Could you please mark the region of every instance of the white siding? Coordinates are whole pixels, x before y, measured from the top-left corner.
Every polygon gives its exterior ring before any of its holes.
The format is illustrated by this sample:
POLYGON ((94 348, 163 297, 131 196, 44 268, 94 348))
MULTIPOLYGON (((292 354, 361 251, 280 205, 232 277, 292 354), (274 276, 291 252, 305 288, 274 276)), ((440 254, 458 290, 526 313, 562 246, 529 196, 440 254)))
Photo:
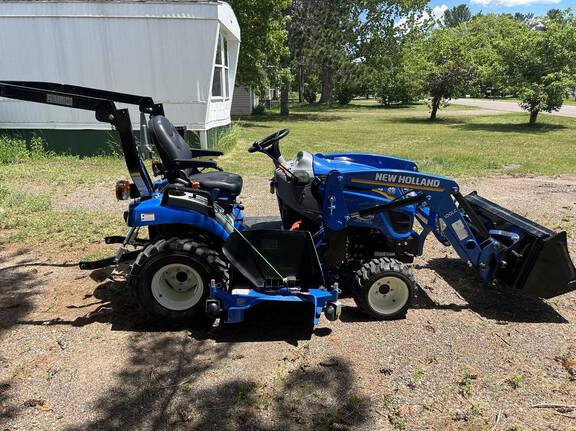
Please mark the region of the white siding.
POLYGON ((235 87, 234 90, 232 102, 231 113, 233 115, 251 115, 253 110, 257 103, 257 99, 254 93, 251 89, 244 87, 235 87))
MULTIPOLYGON (((50 81, 93 87, 122 92, 147 95, 164 104, 167 115, 173 122, 198 131, 230 123, 230 101, 211 105, 210 94, 217 35, 221 30, 229 40, 230 66, 230 85, 233 87, 240 41, 240 31, 232 9, 223 2, 55 2, 0 2, 0 79, 15 80, 50 81)), ((106 124, 97 122, 92 113, 51 106, 0 99, 0 128, 40 128, 87 129, 107 128, 106 124)), ((132 120, 137 123, 139 115, 136 109, 131 111, 132 120)))

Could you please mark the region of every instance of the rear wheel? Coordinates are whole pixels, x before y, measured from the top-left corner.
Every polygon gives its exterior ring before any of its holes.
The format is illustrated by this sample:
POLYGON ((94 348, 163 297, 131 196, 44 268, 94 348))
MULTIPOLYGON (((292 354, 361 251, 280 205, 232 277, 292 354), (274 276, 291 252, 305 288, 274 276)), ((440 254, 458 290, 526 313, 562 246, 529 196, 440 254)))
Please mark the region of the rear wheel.
POLYGON ((207 245, 190 239, 176 238, 158 240, 144 249, 132 266, 130 276, 130 282, 134 299, 147 316, 160 322, 171 324, 201 326, 212 324, 214 319, 206 316, 205 309, 205 303, 209 293, 211 278, 222 285, 226 285, 228 280, 227 266, 219 253, 207 245))
POLYGON ((404 317, 413 300, 416 287, 414 279, 408 267, 396 259, 388 258, 378 258, 364 264, 356 273, 356 284, 353 295, 357 305, 361 310, 375 319, 384 320, 390 320, 404 317))

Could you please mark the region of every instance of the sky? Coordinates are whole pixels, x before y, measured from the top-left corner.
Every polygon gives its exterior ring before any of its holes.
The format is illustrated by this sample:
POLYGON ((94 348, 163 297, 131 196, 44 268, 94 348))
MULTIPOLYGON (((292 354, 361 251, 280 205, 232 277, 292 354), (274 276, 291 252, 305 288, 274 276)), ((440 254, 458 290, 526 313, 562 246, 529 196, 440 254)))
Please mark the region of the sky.
POLYGON ((536 15, 545 15, 548 10, 552 8, 561 9, 565 9, 569 7, 576 10, 576 0, 432 0, 429 4, 430 7, 435 9, 435 12, 438 13, 448 7, 464 3, 468 5, 473 14, 477 13, 481 11, 485 13, 493 12, 498 13, 513 13, 517 12, 526 13, 533 13, 536 15))

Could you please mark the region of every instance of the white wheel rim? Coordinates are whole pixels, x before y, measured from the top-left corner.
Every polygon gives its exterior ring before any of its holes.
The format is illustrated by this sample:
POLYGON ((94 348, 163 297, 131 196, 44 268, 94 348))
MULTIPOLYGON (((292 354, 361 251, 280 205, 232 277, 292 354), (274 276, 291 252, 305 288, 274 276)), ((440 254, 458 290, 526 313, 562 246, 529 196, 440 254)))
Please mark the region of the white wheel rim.
POLYGON ((202 297, 204 289, 204 283, 202 278, 198 272, 190 266, 178 263, 166 265, 162 267, 154 274, 151 284, 151 290, 155 299, 159 304, 168 309, 174 311, 181 311, 189 309, 193 307, 199 302, 202 297))
POLYGON ((406 304, 409 299, 410 294, 410 290, 406 282, 397 277, 391 276, 384 276, 375 281, 370 288, 367 296, 369 305, 373 310, 382 315, 391 315, 402 309, 406 304))

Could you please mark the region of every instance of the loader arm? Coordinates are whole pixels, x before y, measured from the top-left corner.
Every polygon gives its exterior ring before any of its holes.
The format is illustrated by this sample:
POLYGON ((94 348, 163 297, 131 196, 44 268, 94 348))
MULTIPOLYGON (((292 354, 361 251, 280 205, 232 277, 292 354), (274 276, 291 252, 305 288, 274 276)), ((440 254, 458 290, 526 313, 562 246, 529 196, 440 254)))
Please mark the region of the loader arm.
POLYGON ((442 244, 452 246, 460 258, 470 266, 476 268, 483 279, 490 281, 498 280, 508 286, 534 296, 549 298, 576 289, 576 271, 568 253, 565 233, 557 234, 474 194, 465 197, 461 195, 458 184, 452 179, 414 171, 388 169, 384 170, 346 172, 332 171, 326 177, 324 185, 323 219, 327 228, 336 231, 345 229, 351 221, 395 208, 411 205, 415 206, 416 216, 423 229, 421 233, 412 232, 418 239, 418 255, 422 254, 424 242, 431 231, 442 244), (362 189, 369 190, 385 190, 390 188, 403 190, 402 194, 385 202, 369 201, 359 208, 353 206, 350 194, 362 189))
POLYGON ((396 170, 369 171, 347 172, 343 174, 338 171, 331 171, 325 181, 324 222, 330 230, 342 230, 354 219, 405 205, 416 205, 416 217, 424 229, 419 235, 420 251, 428 234, 432 232, 440 239, 444 238, 448 240, 460 257, 475 266, 480 264, 482 250, 472 231, 456 205, 454 195, 459 193, 459 188, 456 182, 450 179, 419 172, 396 170), (403 198, 363 208, 348 208, 346 196, 348 191, 363 189, 370 190, 389 187, 407 189, 414 191, 410 195, 403 198))
POLYGON ((66 107, 95 112, 96 119, 101 122, 109 123, 118 131, 127 167, 131 177, 138 190, 141 197, 146 198, 150 197, 154 188, 152 182, 138 153, 134 137, 128 109, 117 109, 114 102, 135 105, 139 107, 140 112, 153 115, 163 115, 163 105, 154 103, 151 97, 120 93, 84 87, 46 82, 16 81, 0 81, 0 97, 66 107))

